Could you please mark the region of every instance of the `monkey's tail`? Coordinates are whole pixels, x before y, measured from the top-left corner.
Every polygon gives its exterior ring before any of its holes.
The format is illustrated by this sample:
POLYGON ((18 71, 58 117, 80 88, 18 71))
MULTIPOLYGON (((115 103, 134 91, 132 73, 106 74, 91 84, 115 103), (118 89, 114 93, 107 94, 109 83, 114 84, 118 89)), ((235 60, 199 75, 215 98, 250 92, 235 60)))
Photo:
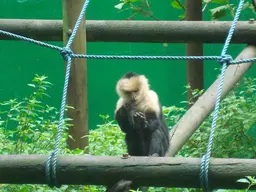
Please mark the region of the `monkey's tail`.
POLYGON ((107 187, 107 188, 106 192, 129 192, 130 189, 132 184, 132 181, 125 180, 121 180, 119 181, 115 184, 113 186, 107 187))

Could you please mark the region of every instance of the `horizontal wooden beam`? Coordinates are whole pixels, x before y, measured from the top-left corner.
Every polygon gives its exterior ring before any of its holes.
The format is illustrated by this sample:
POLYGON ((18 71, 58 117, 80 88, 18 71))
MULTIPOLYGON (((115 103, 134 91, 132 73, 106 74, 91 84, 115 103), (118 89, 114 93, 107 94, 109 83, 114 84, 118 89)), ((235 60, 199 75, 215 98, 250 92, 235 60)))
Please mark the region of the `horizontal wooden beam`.
MULTIPOLYGON (((96 156, 83 156, 61 156, 58 158, 57 177, 59 184, 66 184, 99 185, 105 185, 119 179, 125 179, 132 180, 136 183, 145 186, 154 186, 199 188, 200 186, 199 174, 200 166, 200 158, 183 158, 161 157, 132 157, 125 159, 120 157, 96 156)), ((0 155, 0 183, 15 184, 46 184, 45 171, 45 164, 48 156, 44 155, 0 155)), ((224 188, 236 189, 247 188, 246 184, 236 182, 237 180, 246 176, 256 176, 256 160, 244 159, 211 159, 209 171, 209 183, 212 188, 224 188)))
MULTIPOLYGON (((131 21, 109 20, 86 20, 86 36, 88 42, 141 42, 158 43, 162 42, 169 43, 187 43, 191 42, 212 43, 224 43, 226 37, 231 26, 231 22, 223 21, 131 21)), ((14 19, 0 19, 0 29, 15 33, 39 40, 44 41, 62 41, 62 20, 36 20, 14 19)), ((233 36, 230 43, 256 44, 256 40, 255 36, 256 32, 256 23, 253 21, 240 21, 238 22, 233 36)), ((0 40, 7 40, 14 39, 0 34, 0 40)))

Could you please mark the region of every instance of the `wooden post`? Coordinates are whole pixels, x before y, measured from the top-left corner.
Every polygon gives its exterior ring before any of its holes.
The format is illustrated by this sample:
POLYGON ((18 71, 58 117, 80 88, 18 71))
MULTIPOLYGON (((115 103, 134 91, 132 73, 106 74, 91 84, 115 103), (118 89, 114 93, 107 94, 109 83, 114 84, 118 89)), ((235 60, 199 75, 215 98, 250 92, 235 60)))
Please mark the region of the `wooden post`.
MULTIPOLYGON (((187 74, 187 84, 189 84, 191 88, 187 90, 187 101, 192 101, 193 103, 198 99, 197 97, 192 99, 192 90, 196 89, 200 89, 200 90, 204 88, 204 70, 203 65, 204 61, 202 60, 187 60, 187 70, 186 68, 187 74)), ((186 20, 191 21, 198 21, 202 20, 202 0, 186 0, 185 3, 185 16, 186 20)), ((186 55, 189 56, 202 56, 203 54, 203 44, 199 43, 191 42, 193 43, 188 43, 186 46, 186 55)), ((194 104, 188 104, 188 108, 189 108, 194 104)))
MULTIPOLYGON (((70 149, 77 149, 75 148, 84 149, 88 144, 88 137, 82 137, 88 134, 88 112, 87 89, 87 68, 85 59, 72 59, 71 73, 69 81, 68 94, 67 104, 72 106, 76 109, 68 109, 67 116, 73 120, 72 122, 73 126, 69 130, 69 134, 73 137, 67 139, 67 143, 70 149)), ((68 35, 75 25, 81 11, 82 7, 84 3, 84 0, 63 0, 63 33, 64 47, 68 40, 68 35)), ((86 50, 85 20, 85 18, 83 18, 74 40, 71 46, 71 48, 74 53, 85 54, 86 50)))

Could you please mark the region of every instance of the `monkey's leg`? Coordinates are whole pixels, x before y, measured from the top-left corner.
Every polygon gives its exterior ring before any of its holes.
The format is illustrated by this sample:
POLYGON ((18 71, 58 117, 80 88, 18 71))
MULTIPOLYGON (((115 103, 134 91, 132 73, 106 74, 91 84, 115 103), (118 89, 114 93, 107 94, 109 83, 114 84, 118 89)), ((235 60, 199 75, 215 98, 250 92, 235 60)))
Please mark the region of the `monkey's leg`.
POLYGON ((131 184, 132 186, 132 181, 121 180, 119 181, 113 185, 111 185, 107 186, 106 191, 107 192, 129 192, 130 190, 131 184))
POLYGON ((144 147, 141 145, 140 138, 135 132, 135 131, 127 134, 126 134, 125 138, 128 152, 130 156, 142 156, 143 152, 142 148, 144 147))
POLYGON ((149 156, 158 156, 162 157, 164 156, 166 152, 166 148, 163 142, 164 137, 164 133, 159 129, 158 129, 152 133, 151 139, 149 147, 149 156))
POLYGON ((159 157, 160 156, 156 153, 153 154, 149 156, 155 157, 159 157))

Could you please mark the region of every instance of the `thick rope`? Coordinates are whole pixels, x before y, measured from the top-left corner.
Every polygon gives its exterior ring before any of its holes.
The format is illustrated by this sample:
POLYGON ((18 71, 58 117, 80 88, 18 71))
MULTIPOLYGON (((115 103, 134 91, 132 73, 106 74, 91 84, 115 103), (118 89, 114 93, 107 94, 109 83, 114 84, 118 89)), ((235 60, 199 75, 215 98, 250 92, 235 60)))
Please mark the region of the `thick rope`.
MULTIPOLYGON (((53 45, 39 41, 19 35, 14 34, 3 30, 0 30, 0 34, 6 35, 14 38, 30 42, 38 45, 56 50, 60 52, 66 61, 68 54, 71 58, 75 58, 96 59, 112 59, 143 60, 219 60, 220 63, 224 63, 221 60, 224 58, 220 56, 141 56, 119 55, 93 55, 77 54, 73 54, 72 50, 70 49, 68 45, 71 45, 72 42, 67 44, 67 46, 63 48, 58 46, 53 45)), ((228 59, 227 64, 236 64, 252 62, 256 62, 256 57, 252 58, 244 59, 237 60, 237 61, 233 60, 231 56, 228 55, 226 56, 231 58, 232 59, 228 59)), ((77 31, 78 27, 77 26, 75 31, 74 29, 72 34, 73 34, 77 31)), ((72 39, 74 35, 72 35, 71 34, 72 39)))
POLYGON ((208 143, 207 147, 207 151, 205 155, 202 157, 200 165, 201 165, 200 170, 200 177, 201 183, 203 190, 207 192, 212 190, 211 189, 208 182, 208 174, 209 164, 214 135, 214 133, 219 112, 219 108, 222 92, 223 85, 225 73, 227 67, 227 63, 231 63, 232 57, 226 55, 227 50, 230 43, 230 41, 234 32, 236 24, 239 18, 243 4, 244 4, 244 0, 240 0, 239 6, 238 7, 233 21, 227 37, 221 54, 222 58, 220 61, 222 65, 222 67, 219 84, 217 92, 215 107, 213 115, 213 120, 211 125, 211 129, 208 143))
POLYGON ((220 56, 137 56, 121 55, 123 56, 115 55, 89 55, 77 54, 73 54, 72 57, 75 58, 81 58, 98 59, 117 59, 140 60, 190 60, 188 59, 195 60, 217 60, 221 58, 220 56))
POLYGON ((48 183, 49 186, 52 187, 57 186, 55 187, 60 187, 60 185, 58 185, 56 173, 57 165, 57 158, 59 151, 59 147, 62 133, 63 127, 63 121, 65 108, 67 92, 68 85, 70 73, 71 63, 71 57, 67 57, 67 62, 65 78, 64 84, 63 93, 61 104, 60 114, 59 121, 56 138, 54 152, 51 153, 47 160, 46 167, 46 175, 48 183))
POLYGON ((62 48, 57 46, 56 46, 46 43, 39 41, 29 38, 19 35, 9 32, 2 30, 0 30, 0 33, 11 37, 25 41, 26 41, 42 46, 53 49, 60 51, 62 50, 62 48))
POLYGON ((71 45, 75 37, 77 31, 80 25, 84 15, 85 15, 86 10, 89 4, 90 0, 86 0, 83 6, 79 16, 76 23, 71 35, 66 46, 66 48, 70 48, 71 45))
POLYGON ((60 187, 60 186, 57 181, 57 158, 59 151, 59 147, 63 129, 63 124, 65 107, 67 96, 67 91, 70 73, 71 66, 71 62, 72 58, 71 57, 73 53, 70 47, 75 37, 77 31, 85 13, 85 12, 90 0, 86 0, 76 23, 73 31, 69 39, 67 44, 61 51, 61 53, 64 58, 67 62, 65 78, 63 92, 61 104, 59 121, 56 138, 55 144, 55 148, 54 152, 50 154, 47 160, 46 165, 46 176, 49 183, 47 184, 51 187, 60 187))

